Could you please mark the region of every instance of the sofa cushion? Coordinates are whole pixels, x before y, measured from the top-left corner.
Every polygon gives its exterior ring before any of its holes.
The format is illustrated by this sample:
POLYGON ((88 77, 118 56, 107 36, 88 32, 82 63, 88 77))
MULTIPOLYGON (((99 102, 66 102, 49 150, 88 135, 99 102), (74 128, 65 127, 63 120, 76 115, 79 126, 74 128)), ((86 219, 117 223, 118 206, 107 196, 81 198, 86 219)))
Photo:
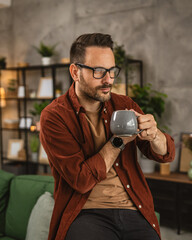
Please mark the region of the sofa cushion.
POLYGON ((6 236, 4 237, 0 237, 0 240, 14 240, 16 239, 12 238, 6 236))
POLYGON ((6 222, 5 231, 6 235, 17 239, 21 240, 25 239, 27 226, 30 214, 37 200, 45 191, 48 188, 53 190, 54 184, 53 177, 49 176, 27 175, 21 175, 14 178, 11 183, 10 190, 10 196, 9 203, 6 214, 6 222))
POLYGON ((49 227, 51 219, 53 209, 54 205, 54 200, 51 193, 50 192, 46 192, 42 195, 41 195, 37 201, 37 202, 32 210, 29 220, 28 224, 26 237, 25 240, 32 240, 36 239, 41 240, 46 240, 48 239, 49 227))
POLYGON ((0 237, 5 231, 5 211, 8 203, 9 195, 10 184, 11 180, 14 176, 14 175, 5 171, 1 170, 0 171, 0 237))

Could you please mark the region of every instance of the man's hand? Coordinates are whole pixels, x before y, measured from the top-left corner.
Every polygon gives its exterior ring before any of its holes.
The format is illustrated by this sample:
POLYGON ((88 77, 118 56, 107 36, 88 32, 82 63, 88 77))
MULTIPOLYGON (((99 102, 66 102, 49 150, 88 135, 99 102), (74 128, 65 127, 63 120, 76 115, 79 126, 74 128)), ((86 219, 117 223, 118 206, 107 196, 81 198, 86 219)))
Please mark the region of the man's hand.
POLYGON ((150 144, 154 152, 161 155, 166 155, 167 153, 167 141, 165 135, 157 128, 157 124, 153 116, 154 115, 149 114, 143 115, 131 109, 131 111, 134 111, 136 116, 138 117, 138 124, 139 130, 144 130, 137 136, 142 140, 146 140, 150 141, 150 144))
POLYGON ((138 126, 139 130, 143 130, 138 136, 141 140, 145 140, 152 141, 156 138, 158 131, 157 124, 155 120, 153 115, 149 114, 143 115, 135 111, 131 109, 131 111, 134 111, 135 114, 138 118, 138 126))

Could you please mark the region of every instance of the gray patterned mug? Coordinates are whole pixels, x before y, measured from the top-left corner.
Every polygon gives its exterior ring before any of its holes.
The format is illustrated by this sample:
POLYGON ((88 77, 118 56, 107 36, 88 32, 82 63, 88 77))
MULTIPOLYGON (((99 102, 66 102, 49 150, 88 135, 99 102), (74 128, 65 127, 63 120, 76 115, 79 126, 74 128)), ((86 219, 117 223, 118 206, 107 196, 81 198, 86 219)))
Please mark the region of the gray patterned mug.
POLYGON ((117 110, 112 113, 112 115, 110 123, 110 127, 111 131, 114 135, 121 136, 131 136, 137 134, 138 134, 144 130, 142 130, 138 131, 138 124, 137 117, 133 111, 127 110, 117 110))

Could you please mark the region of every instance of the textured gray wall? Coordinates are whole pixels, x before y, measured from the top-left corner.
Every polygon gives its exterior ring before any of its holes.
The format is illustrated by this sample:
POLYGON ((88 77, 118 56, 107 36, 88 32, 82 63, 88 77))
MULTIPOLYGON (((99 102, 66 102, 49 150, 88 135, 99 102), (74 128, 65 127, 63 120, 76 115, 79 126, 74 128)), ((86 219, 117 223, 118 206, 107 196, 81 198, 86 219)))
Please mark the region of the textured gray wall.
MULTIPOLYGON (((73 0, 69 1, 65 0, 13 0, 12 8, 0 9, 0 55, 6 55, 8 59, 8 65, 16 64, 21 61, 26 61, 32 64, 40 64, 40 57, 31 45, 38 45, 41 40, 49 44, 58 43, 57 49, 59 53, 57 57, 58 62, 62 57, 68 57, 70 44, 79 34, 90 32, 98 32, 109 33, 118 44, 124 44, 126 51, 135 58, 143 60, 144 64, 144 81, 152 83, 154 88, 168 94, 168 96, 164 118, 165 123, 172 129, 172 135, 178 134, 175 138, 177 143, 180 132, 187 132, 192 131, 191 95, 192 91, 192 66, 191 62, 192 56, 192 0, 85 0, 73 0)), ((177 168, 178 155, 175 163, 172 164, 172 170, 177 168)))

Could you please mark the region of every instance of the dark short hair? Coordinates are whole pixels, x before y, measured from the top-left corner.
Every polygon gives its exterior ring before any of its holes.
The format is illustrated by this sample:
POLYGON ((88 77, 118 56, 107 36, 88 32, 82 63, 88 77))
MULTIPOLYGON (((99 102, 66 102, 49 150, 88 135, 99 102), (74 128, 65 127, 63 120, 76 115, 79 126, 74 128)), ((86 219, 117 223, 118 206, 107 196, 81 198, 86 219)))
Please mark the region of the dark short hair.
POLYGON ((107 47, 112 49, 113 52, 113 41, 110 35, 108 34, 97 33, 93 33, 91 34, 84 34, 78 37, 73 43, 70 50, 70 61, 71 63, 75 63, 79 62, 80 63, 84 63, 85 59, 85 51, 87 47, 95 46, 102 47, 107 47))

